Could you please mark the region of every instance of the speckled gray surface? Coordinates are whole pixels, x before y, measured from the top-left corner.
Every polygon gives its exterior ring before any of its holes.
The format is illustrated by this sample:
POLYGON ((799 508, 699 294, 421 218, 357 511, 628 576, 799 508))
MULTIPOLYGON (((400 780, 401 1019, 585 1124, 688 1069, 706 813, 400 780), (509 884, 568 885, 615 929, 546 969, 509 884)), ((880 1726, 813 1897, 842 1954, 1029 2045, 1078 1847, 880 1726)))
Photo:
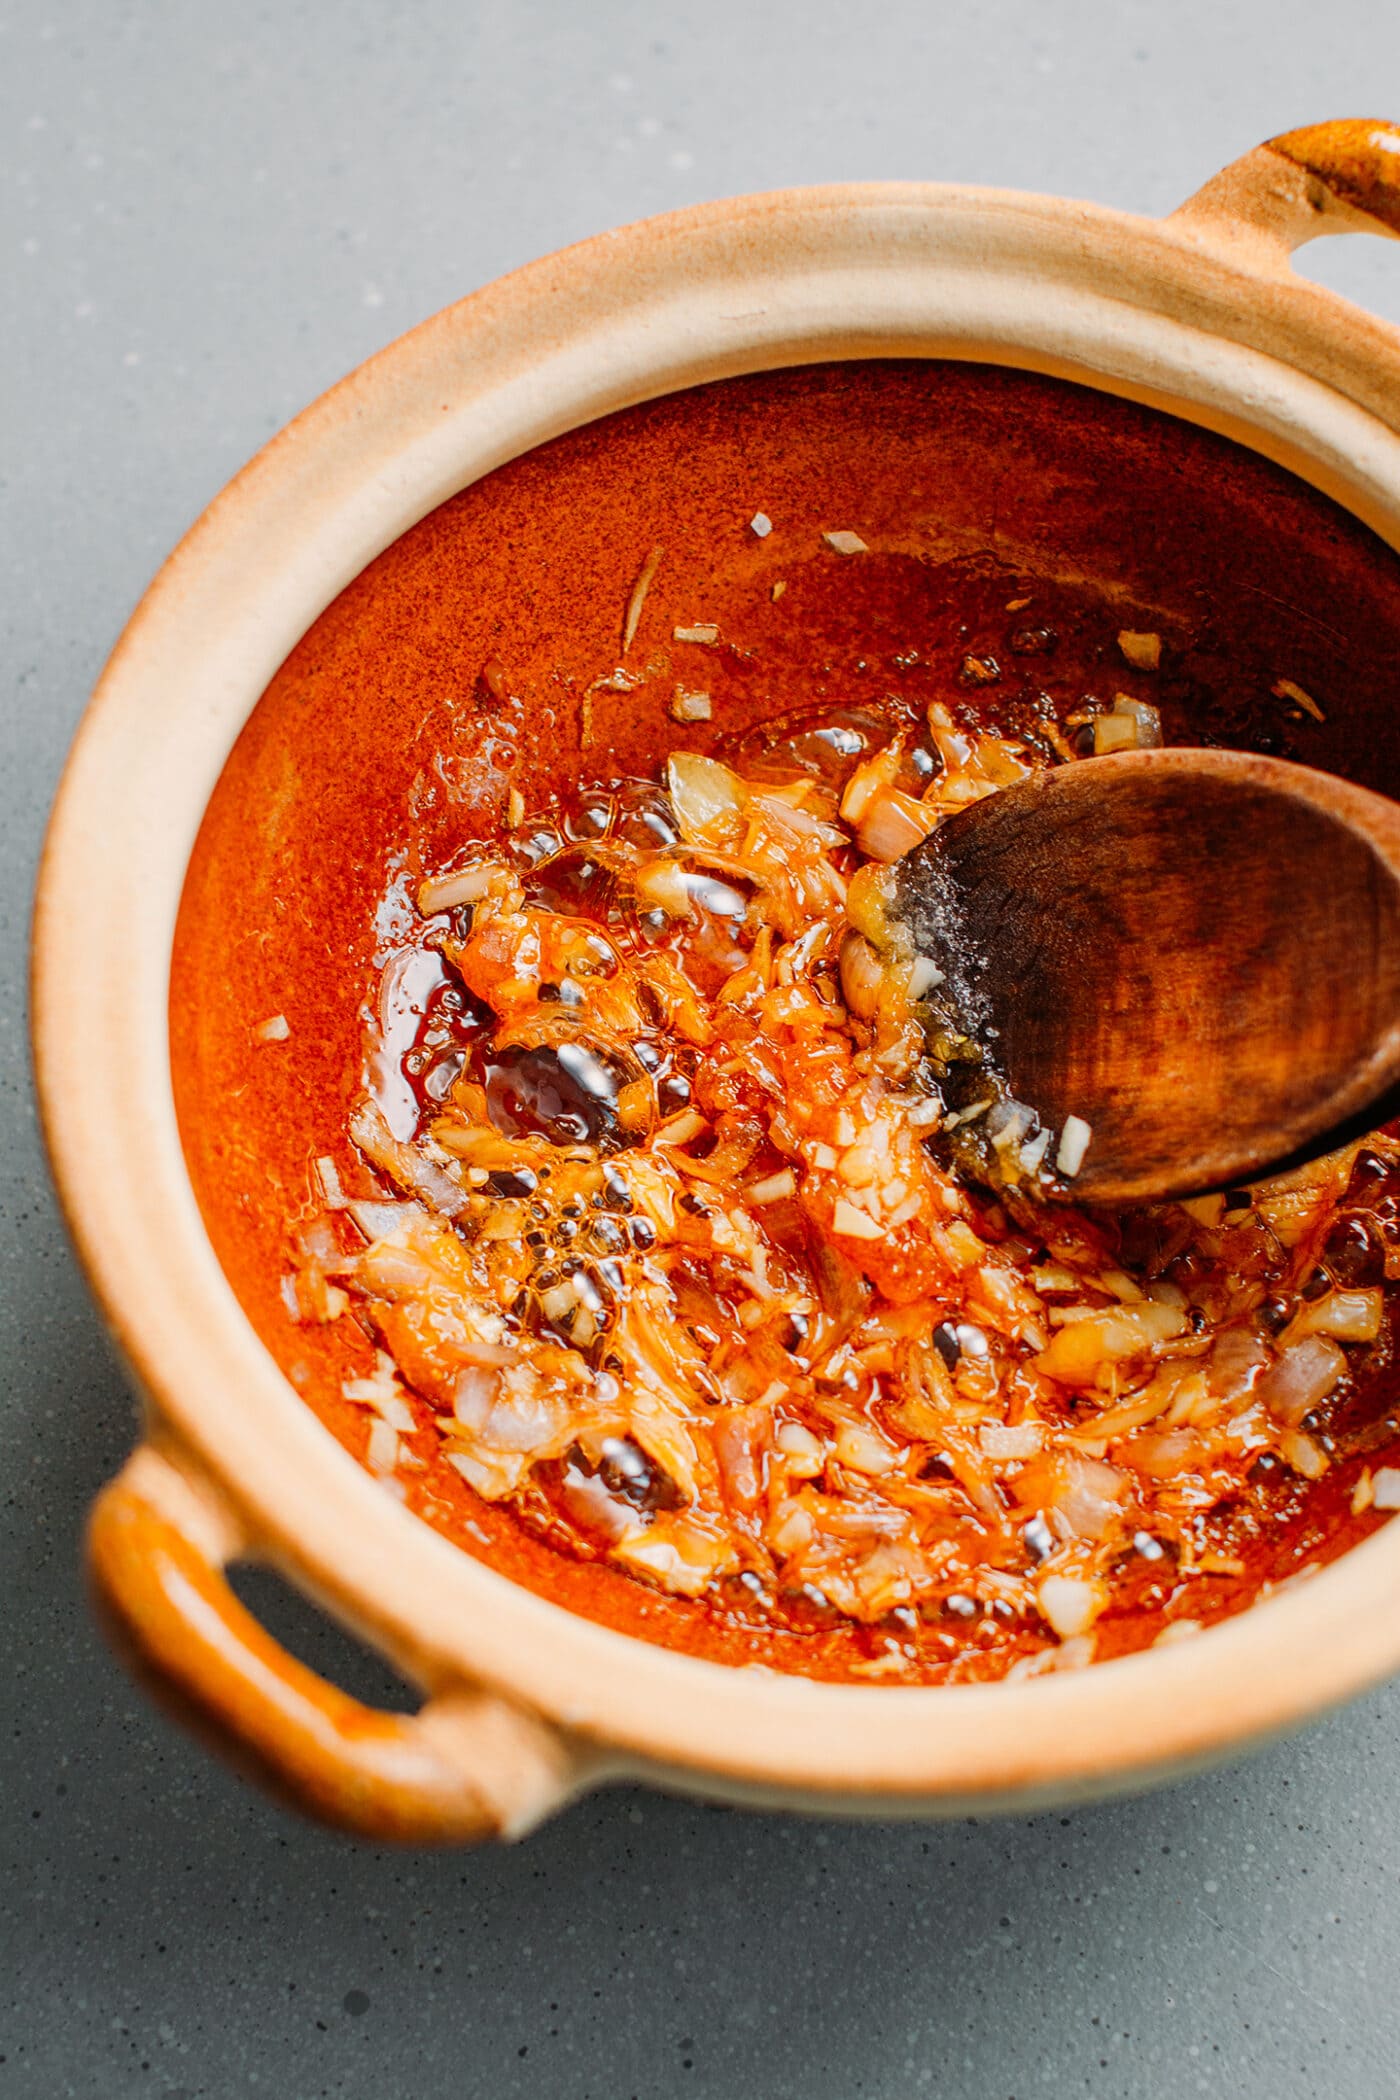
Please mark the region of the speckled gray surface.
MULTIPOLYGON (((1384 1692, 1243 1766, 1134 1803, 1030 1821, 922 1829, 799 1824, 619 1793, 586 1803, 515 1851, 438 1858, 363 1851, 297 1824, 242 1788, 152 1714, 103 1652, 86 1619, 75 1562, 83 1506, 128 1445, 131 1414, 54 1217, 33 1128, 21 1017, 27 903, 44 810, 87 689, 149 571, 221 483, 292 412, 370 350, 455 295, 524 259, 612 223, 709 195, 835 177, 960 176, 1164 210, 1235 153, 1285 124, 1400 105, 1400 15, 1387 0, 1174 0, 1169 4, 783 0, 596 0, 596 4, 144 4, 76 0, 0 11, 3 742, 0 770, 0 1323, 4 1523, 0 1538, 0 1634, 7 1699, 0 1804, 0 2096, 47 2096, 559 2100, 759 2100, 1222 2093, 1244 2100, 1369 2099, 1398 2089, 1400 1688, 1384 1692)), ((1307 268, 1400 320, 1400 252, 1359 240, 1309 250, 1307 268)), ((375 1666, 262 1588, 258 1600, 309 1656, 373 1692, 375 1666)))

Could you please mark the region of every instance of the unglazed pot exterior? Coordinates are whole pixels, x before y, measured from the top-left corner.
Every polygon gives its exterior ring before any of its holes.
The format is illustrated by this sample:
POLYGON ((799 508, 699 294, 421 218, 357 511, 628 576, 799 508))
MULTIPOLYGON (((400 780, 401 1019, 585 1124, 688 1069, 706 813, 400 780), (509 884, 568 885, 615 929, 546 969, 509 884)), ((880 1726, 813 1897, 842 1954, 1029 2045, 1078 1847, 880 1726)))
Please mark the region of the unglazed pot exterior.
POLYGON ((341 383, 252 461, 169 559, 119 642, 77 738, 52 821, 35 912, 34 1036, 41 1103, 56 1179, 80 1253, 146 1405, 145 1441, 93 1511, 89 1560, 103 1614, 143 1675, 236 1756, 314 1814, 369 1835, 415 1840, 519 1833, 588 1784, 626 1775, 718 1798, 890 1815, 1023 1807, 1137 1787, 1298 1722, 1400 1666, 1400 1529, 1388 1527, 1314 1575, 1190 1641, 1034 1681, 919 1689, 817 1682, 675 1654, 572 1614, 457 1550, 387 1496, 307 1410, 253 1329, 219 1264, 199 1211, 176 1125, 167 1012, 175 919, 196 833, 228 753, 280 663, 337 593, 412 523, 504 462, 613 411, 713 379, 832 360, 938 358, 1020 367, 1149 404, 1243 442, 1330 496, 1400 549, 1400 336, 1291 272, 1289 251, 1322 231, 1400 231, 1400 129, 1353 121, 1290 134, 1244 157, 1164 222, 1014 193, 911 184, 843 187, 742 199, 642 223, 536 264, 443 312, 341 383), (244 1557, 269 1562, 384 1653, 426 1696, 417 1715, 376 1714, 327 1685, 277 1647, 233 1596, 221 1570, 244 1557), (96 1007, 105 1015, 104 1059, 91 1060, 82 1021, 96 1007))

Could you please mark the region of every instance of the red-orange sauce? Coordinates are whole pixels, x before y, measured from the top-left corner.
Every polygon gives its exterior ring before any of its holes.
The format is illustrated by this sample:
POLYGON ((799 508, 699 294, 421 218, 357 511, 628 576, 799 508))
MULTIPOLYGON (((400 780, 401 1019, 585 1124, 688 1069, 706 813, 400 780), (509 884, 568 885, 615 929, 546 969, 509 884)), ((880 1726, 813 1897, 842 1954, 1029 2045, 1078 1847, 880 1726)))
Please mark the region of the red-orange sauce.
MULTIPOLYGON (((756 750, 756 726, 801 707, 918 722, 933 702, 1020 741, 1072 739, 1117 690, 1149 691, 1115 642, 1120 630, 1161 634, 1165 650, 1149 687, 1169 741, 1220 741, 1273 749, 1385 786, 1394 776, 1394 733, 1384 709, 1387 663, 1400 633, 1394 560, 1332 506, 1256 458, 1149 412, 1023 375, 938 366, 869 366, 770 376, 678 396, 559 441, 442 507, 357 579, 298 646, 249 724, 213 800, 193 861, 177 938, 172 1016, 177 1094, 190 1165, 215 1245, 260 1332, 322 1418, 359 1453, 368 1423, 340 1386, 374 1368, 374 1346, 352 1317, 312 1326, 292 1319, 280 1287, 324 1201, 311 1162, 330 1154, 348 1187, 367 1188, 366 1167, 345 1138, 389 963, 421 1052, 407 1076, 420 1087, 461 1033, 461 1009, 412 1014, 415 986, 394 957, 423 943, 410 900, 418 885, 499 829, 512 792, 534 813, 569 799, 581 779, 654 777, 667 748, 756 750), (620 631, 634 579, 653 545, 666 545, 624 665, 620 631), (1284 677, 1323 701, 1323 724, 1274 695, 1284 677), (708 722, 674 720, 677 691, 700 688, 712 707, 708 722), (831 528, 857 530, 869 551, 847 559, 821 542, 831 528), (674 628, 716 624, 718 645, 676 642, 674 628), (255 1033, 270 1016, 286 1017, 285 1040, 255 1033), (759 508, 775 521, 765 540, 748 528, 759 508), (967 660, 999 666, 984 684, 967 660)), ((665 1594, 471 1491, 426 1428, 412 1440, 423 1467, 399 1475, 411 1506, 474 1551, 574 1610, 699 1653, 834 1676, 890 1667, 890 1682, 989 1673, 1048 1645, 1045 1627, 939 1596, 894 1621, 845 1619, 809 1596, 760 1594, 729 1577, 695 1598, 665 1594)), ((1172 1616, 1201 1622, 1245 1604, 1261 1585, 1333 1553, 1378 1520, 1351 1501, 1393 1437, 1388 1323, 1316 1430, 1331 1446, 1323 1477, 1307 1484, 1283 1465, 1259 1469, 1199 1546, 1239 1570, 1182 1582, 1170 1555, 1127 1568, 1094 1632, 1099 1655, 1144 1643, 1172 1616)), ((1384 1262, 1395 1196, 1363 1162, 1349 1202, 1367 1213, 1365 1250, 1336 1241, 1337 1263, 1384 1262)))

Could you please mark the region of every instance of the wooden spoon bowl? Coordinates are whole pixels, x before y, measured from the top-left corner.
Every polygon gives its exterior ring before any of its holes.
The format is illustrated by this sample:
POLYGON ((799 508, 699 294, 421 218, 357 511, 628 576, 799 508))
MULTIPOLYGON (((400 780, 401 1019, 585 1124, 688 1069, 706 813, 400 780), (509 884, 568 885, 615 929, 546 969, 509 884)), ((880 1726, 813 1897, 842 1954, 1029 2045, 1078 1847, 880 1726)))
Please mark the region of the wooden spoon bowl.
POLYGON ((920 949, 943 969, 953 1006, 1009 1093, 1058 1130, 1073 1115, 1091 1126, 1091 1140, 1071 1187, 1076 1199, 1118 1204, 1230 1186, 1276 1164, 1325 1150, 1356 1121, 1382 1121, 1381 1097, 1400 1080, 1400 807, 1386 798, 1305 766, 1241 751, 1171 749, 1118 754, 1061 767, 961 811, 900 863, 899 908, 920 949))

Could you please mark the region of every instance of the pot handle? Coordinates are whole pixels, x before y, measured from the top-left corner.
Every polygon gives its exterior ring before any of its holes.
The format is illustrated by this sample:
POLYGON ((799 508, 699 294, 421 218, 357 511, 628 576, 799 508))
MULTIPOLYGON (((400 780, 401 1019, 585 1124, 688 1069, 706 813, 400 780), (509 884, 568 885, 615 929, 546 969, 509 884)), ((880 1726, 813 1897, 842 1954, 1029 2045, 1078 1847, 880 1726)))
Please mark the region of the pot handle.
POLYGON ((368 1707, 323 1679, 277 1644, 234 1594, 222 1571, 245 1545, 235 1519, 185 1458, 164 1442, 143 1444, 98 1497, 88 1522, 88 1567, 102 1617, 128 1662, 159 1699, 228 1758, 285 1800, 331 1825, 380 1842, 456 1842, 521 1835, 564 1803, 585 1779, 585 1765, 560 1733, 522 1709, 482 1689, 460 1688, 434 1693, 416 1714, 399 1714, 368 1707))
POLYGON ((1168 222, 1212 245, 1253 249, 1254 259, 1281 269, 1294 249, 1318 235, 1360 230, 1400 237, 1400 125, 1381 119, 1340 119, 1279 134, 1225 168, 1172 214, 1168 222))

